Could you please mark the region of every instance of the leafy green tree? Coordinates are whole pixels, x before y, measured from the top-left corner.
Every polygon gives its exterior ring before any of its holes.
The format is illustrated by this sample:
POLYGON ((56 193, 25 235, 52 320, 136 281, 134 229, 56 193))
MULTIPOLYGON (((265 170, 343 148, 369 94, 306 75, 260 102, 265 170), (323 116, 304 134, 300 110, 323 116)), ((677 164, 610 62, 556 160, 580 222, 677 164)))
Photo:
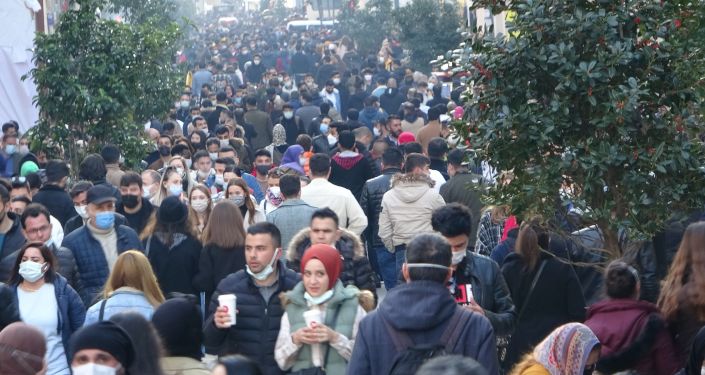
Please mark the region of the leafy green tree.
POLYGON ((144 23, 149 20, 162 22, 166 22, 174 20, 173 16, 182 5, 183 1, 167 0, 110 0, 107 4, 110 11, 124 15, 126 20, 131 23, 144 23))
MULTIPOLYGON (((176 23, 161 23, 157 26, 150 20, 140 24, 123 24, 95 17, 95 9, 106 4, 101 0, 77 0, 80 10, 70 10, 63 15, 54 34, 38 34, 35 40, 35 68, 30 72, 39 90, 35 101, 40 109, 40 117, 37 125, 32 130, 32 142, 34 147, 61 149, 73 166, 77 166, 84 153, 98 151, 106 142, 119 145, 128 163, 134 166, 144 154, 143 124, 151 118, 164 116, 173 104, 174 98, 178 95, 183 75, 172 62, 181 33, 176 23)), ((56 158, 62 155, 49 155, 56 158)))
POLYGON ((394 22, 392 4, 390 0, 372 0, 367 2, 364 8, 352 10, 346 7, 342 11, 338 19, 343 34, 350 36, 356 44, 360 55, 364 57, 370 54, 376 54, 380 48, 384 39, 390 34, 394 26, 394 22))
POLYGON ((398 36, 403 48, 410 50, 411 65, 418 69, 428 71, 430 67, 430 62, 447 51, 457 46, 461 38, 458 29, 460 25, 460 19, 456 5, 446 2, 440 2, 433 0, 414 0, 409 4, 397 10, 394 17, 398 30, 398 36))
POLYGON ((483 158, 499 171, 513 171, 513 179, 492 189, 490 199, 495 203, 509 204, 517 214, 539 213, 552 218, 558 206, 570 203, 583 212, 585 223, 598 225, 604 236, 606 249, 617 256, 617 232, 622 227, 634 235, 649 236, 660 230, 667 219, 676 212, 703 207, 705 200, 704 148, 697 136, 702 132, 700 97, 695 89, 702 75, 684 74, 683 61, 699 70, 705 66, 702 55, 691 51, 692 44, 679 35, 683 23, 679 8, 664 2, 645 0, 628 0, 621 2, 554 0, 518 0, 501 9, 494 0, 480 0, 476 5, 515 12, 517 17, 510 23, 507 37, 495 38, 488 36, 469 40, 456 52, 451 68, 468 70, 475 85, 467 94, 469 98, 466 122, 460 128, 483 158))

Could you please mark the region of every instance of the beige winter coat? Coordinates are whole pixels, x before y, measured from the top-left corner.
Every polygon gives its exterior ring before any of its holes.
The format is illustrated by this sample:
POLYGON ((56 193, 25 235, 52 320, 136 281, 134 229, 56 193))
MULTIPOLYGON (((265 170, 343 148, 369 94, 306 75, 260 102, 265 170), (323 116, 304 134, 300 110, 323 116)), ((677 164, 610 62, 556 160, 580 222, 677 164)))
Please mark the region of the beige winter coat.
POLYGON ((433 210, 446 204, 443 199, 432 187, 436 184, 429 176, 411 173, 409 174, 396 174, 391 181, 392 189, 385 193, 382 200, 382 211, 379 218, 379 236, 389 251, 394 252, 394 247, 403 244, 408 244, 416 235, 432 233, 431 217, 433 210))

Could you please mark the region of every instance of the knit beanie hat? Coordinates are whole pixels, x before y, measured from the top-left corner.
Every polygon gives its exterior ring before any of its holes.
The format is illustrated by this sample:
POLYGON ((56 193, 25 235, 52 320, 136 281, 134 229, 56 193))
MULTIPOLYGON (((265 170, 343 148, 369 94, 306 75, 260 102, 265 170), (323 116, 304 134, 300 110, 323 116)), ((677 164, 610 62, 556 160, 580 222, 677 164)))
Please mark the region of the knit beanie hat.
POLYGON ((398 140, 398 142, 400 145, 408 143, 415 142, 416 140, 414 134, 410 132, 403 132, 399 135, 398 140))
POLYGON ((188 218, 188 210, 185 204, 182 203, 179 197, 171 196, 163 200, 158 210, 158 219, 161 223, 168 224, 176 224, 183 223, 188 218))
POLYGON ((332 289, 339 277, 343 269, 343 265, 342 258, 337 249, 331 246, 323 244, 318 244, 310 247, 305 251, 301 261, 301 266, 302 274, 305 269, 307 263, 312 259, 317 259, 322 262, 326 271, 329 281, 328 290, 332 289))
POLYGON ((24 177, 31 173, 36 173, 39 169, 38 165, 35 162, 31 161, 27 161, 22 164, 20 170, 20 176, 24 177))
POLYGON ((133 343, 127 332, 116 324, 110 321, 103 321, 98 323, 86 326, 78 330, 72 337, 70 343, 70 352, 72 357, 81 350, 88 349, 96 349, 104 351, 112 355, 121 364, 123 368, 128 368, 132 365, 135 355, 133 343))
POLYGON ((25 374, 33 371, 34 373, 38 372, 43 368, 46 349, 46 344, 44 336, 39 330, 23 322, 16 322, 7 326, 0 333, 0 374, 25 374))
POLYGON ((152 323, 159 334, 161 338, 168 355, 174 357, 178 356, 191 358, 201 361, 201 353, 200 349, 202 341, 201 315, 197 305, 186 298, 174 298, 165 302, 157 308, 152 317, 152 323))

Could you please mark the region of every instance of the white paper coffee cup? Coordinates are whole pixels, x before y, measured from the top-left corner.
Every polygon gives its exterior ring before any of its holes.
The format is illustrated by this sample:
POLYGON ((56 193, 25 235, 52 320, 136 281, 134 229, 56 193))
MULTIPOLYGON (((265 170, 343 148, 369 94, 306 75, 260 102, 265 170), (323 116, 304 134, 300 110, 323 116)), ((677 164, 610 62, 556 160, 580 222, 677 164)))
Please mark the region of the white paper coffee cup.
POLYGON ((230 320, 229 326, 236 325, 236 303, 237 297, 233 294, 225 294, 223 295, 218 296, 219 307, 227 307, 227 313, 229 314, 230 320))
MULTIPOLYGON (((320 324, 323 322, 322 311, 316 308, 306 311, 303 314, 304 319, 307 327, 312 328, 312 323, 316 323, 320 324)), ((312 344, 311 347, 311 352, 312 362, 314 366, 318 367, 322 366, 321 359, 321 344, 312 344)))
POLYGON ((306 311, 303 314, 304 319, 307 326, 307 327, 312 328, 312 323, 314 322, 318 323, 322 323, 322 311, 314 308, 314 309, 306 311))

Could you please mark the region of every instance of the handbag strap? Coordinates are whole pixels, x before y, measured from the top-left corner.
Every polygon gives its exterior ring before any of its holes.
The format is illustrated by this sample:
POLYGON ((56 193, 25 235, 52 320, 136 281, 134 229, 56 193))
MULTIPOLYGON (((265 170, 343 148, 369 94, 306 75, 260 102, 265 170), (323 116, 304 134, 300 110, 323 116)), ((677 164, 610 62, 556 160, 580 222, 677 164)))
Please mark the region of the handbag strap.
POLYGON ((545 266, 547 260, 542 260, 538 270, 534 277, 526 298, 517 318, 516 322, 518 323, 523 315, 529 302, 534 290, 536 285, 545 266))
MULTIPOLYGON (((335 324, 339 315, 340 311, 342 307, 342 303, 340 303, 336 308, 335 313, 334 311, 333 319, 328 322, 329 324, 328 323, 329 328, 332 324, 335 324)), ((329 342, 326 347, 326 351, 322 368, 325 371, 327 364, 328 359, 331 346, 329 342)))
POLYGON ((107 301, 107 299, 103 299, 101 302, 98 321, 101 322, 103 321, 105 308, 107 301))

